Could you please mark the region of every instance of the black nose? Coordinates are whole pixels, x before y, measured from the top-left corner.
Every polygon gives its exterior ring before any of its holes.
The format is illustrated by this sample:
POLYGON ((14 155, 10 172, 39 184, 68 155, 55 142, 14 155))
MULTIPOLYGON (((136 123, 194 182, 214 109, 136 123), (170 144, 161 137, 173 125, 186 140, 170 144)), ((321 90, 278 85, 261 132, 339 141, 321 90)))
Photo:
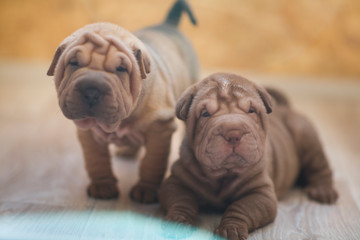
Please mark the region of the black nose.
POLYGON ((81 92, 83 96, 84 101, 91 107, 95 106, 96 105, 100 102, 101 94, 100 90, 94 87, 90 87, 83 89, 81 92))

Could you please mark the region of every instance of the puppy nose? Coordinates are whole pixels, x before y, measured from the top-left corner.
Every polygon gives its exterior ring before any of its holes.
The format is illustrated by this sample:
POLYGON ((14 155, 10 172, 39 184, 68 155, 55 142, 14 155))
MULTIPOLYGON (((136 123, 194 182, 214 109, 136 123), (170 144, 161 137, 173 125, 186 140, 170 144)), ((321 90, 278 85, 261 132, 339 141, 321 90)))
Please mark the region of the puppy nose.
POLYGON ((111 90, 110 86, 103 79, 99 77, 95 78, 96 76, 92 77, 85 77, 77 81, 74 89, 79 93, 85 105, 86 103, 90 108, 95 106, 99 104, 102 100, 102 97, 110 92, 111 90))
POLYGON ((83 89, 81 92, 86 103, 88 103, 89 106, 92 107, 96 105, 100 102, 101 94, 100 90, 94 87, 90 87, 83 89))
POLYGON ((228 131, 224 136, 224 138, 229 144, 234 145, 238 145, 240 143, 241 135, 240 131, 236 130, 230 130, 232 131, 228 131))

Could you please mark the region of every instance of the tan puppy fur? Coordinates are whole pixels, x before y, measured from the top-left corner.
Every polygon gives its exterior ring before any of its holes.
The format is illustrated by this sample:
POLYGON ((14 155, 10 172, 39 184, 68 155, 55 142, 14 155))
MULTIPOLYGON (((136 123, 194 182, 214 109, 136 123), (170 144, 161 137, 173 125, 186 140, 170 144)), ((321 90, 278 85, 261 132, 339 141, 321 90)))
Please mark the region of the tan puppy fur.
POLYGON ((186 133, 180 153, 180 159, 172 166, 172 174, 162 185, 159 195, 161 206, 165 209, 167 220, 188 224, 195 223, 199 207, 221 209, 225 211, 219 226, 215 229, 215 233, 230 239, 246 239, 250 232, 273 221, 277 212, 277 200, 301 177, 306 183, 306 192, 310 198, 323 203, 334 203, 337 198, 337 194, 333 187, 332 174, 320 142, 314 129, 307 119, 293 111, 289 106, 285 97, 279 91, 271 90, 271 94, 276 101, 272 101, 268 92, 263 88, 239 76, 230 74, 214 74, 187 89, 177 103, 176 111, 178 118, 186 122, 186 133))
POLYGON ((109 23, 97 23, 88 25, 78 30, 62 42, 56 52, 48 73, 55 76, 55 85, 57 90, 60 108, 65 116, 74 121, 78 129, 78 135, 83 150, 86 166, 91 182, 88 188, 88 193, 91 197, 107 199, 118 197, 116 178, 112 174, 108 144, 113 143, 118 146, 126 148, 126 154, 134 155, 141 145, 146 147, 146 153, 140 165, 140 178, 137 184, 132 188, 131 197, 136 201, 149 203, 157 201, 157 190, 163 178, 171 145, 171 137, 176 128, 174 107, 178 98, 185 88, 197 80, 197 62, 195 53, 187 40, 177 29, 182 11, 186 11, 195 25, 195 20, 186 2, 179 0, 174 5, 164 23, 156 26, 146 28, 133 34, 117 25, 109 23))

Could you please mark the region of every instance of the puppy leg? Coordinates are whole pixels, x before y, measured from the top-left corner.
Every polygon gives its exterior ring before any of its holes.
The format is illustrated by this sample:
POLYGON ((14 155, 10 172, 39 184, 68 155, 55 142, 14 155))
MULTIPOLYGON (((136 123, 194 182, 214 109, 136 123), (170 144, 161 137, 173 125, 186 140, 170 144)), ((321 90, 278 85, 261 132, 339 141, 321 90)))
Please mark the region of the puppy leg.
POLYGON ((146 141, 145 145, 146 149, 146 153, 141 163, 140 168, 140 179, 136 185, 132 189, 130 194, 132 199, 135 201, 145 203, 152 203, 157 202, 157 192, 160 185, 163 179, 167 166, 168 158, 170 151, 171 143, 171 139, 172 135, 176 128, 176 125, 173 119, 167 122, 162 121, 155 124, 151 127, 151 131, 146 135, 146 141))
POLYGON ((273 187, 267 186, 269 187, 263 187, 257 188, 255 192, 252 192, 246 195, 242 198, 232 203, 226 210, 222 218, 220 225, 216 229, 214 233, 228 239, 245 239, 248 237, 248 233, 273 221, 275 218, 277 211, 277 201, 273 187))
POLYGON ((333 203, 337 200, 338 196, 337 192, 334 188, 333 184, 332 173, 327 159, 324 152, 320 141, 315 130, 310 122, 306 118, 297 115, 292 117, 289 121, 292 127, 295 140, 302 170, 302 176, 305 180, 306 186, 305 190, 307 194, 311 199, 324 203, 333 203))
POLYGON ((90 178, 91 182, 87 190, 90 197, 101 199, 108 199, 117 198, 119 194, 117 187, 117 181, 113 174, 111 169, 110 154, 107 145, 101 145, 94 140, 93 136, 91 131, 84 131, 78 130, 78 135, 80 142, 82 146, 83 153, 85 160, 86 169, 90 178))
POLYGON ((190 225, 195 223, 196 218, 198 214, 198 202, 196 197, 191 191, 186 188, 174 177, 170 176, 162 185, 159 192, 159 200, 162 207, 165 211, 167 220, 190 225))

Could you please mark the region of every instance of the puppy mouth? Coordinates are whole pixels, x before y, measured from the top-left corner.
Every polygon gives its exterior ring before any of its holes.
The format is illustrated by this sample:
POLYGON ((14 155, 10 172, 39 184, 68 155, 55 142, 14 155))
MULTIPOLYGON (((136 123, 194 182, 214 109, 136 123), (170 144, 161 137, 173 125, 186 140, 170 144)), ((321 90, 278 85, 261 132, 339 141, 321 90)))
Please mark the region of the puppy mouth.
POLYGON ((92 106, 84 102, 83 99, 76 95, 72 98, 66 96, 63 103, 60 107, 65 117, 69 119, 74 121, 75 125, 79 128, 83 130, 87 130, 97 125, 106 132, 111 132, 116 129, 122 117, 119 110, 118 106, 114 103, 99 102, 99 104, 92 106))
POLYGON ((231 168, 234 167, 246 167, 248 164, 248 162, 240 155, 234 151, 223 161, 222 166, 225 167, 231 168))
POLYGON ((240 168, 238 167, 242 168, 246 167, 249 165, 247 161, 241 156, 235 152, 233 152, 227 156, 219 165, 211 166, 205 166, 209 169, 214 170, 223 169, 223 168, 227 169, 231 169, 235 167, 240 168))
POLYGON ((221 177, 225 175, 232 174, 237 174, 241 173, 250 165, 245 159, 235 152, 229 154, 220 164, 216 165, 203 165, 205 169, 206 172, 210 175, 216 177, 221 177))

